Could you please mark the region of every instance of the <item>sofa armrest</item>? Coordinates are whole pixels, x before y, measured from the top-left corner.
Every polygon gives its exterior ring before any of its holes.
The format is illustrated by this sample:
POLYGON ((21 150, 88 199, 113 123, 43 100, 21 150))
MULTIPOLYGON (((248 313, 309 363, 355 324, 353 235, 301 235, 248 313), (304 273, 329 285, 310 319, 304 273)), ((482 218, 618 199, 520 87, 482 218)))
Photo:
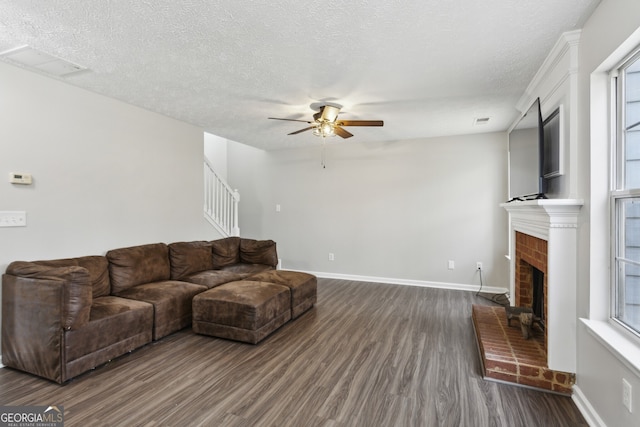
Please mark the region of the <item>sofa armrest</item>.
POLYGON ((88 280, 88 271, 80 267, 67 267, 49 273, 23 270, 26 266, 12 266, 17 268, 7 270, 16 273, 25 273, 25 275, 3 274, 2 279, 2 322, 1 333, 2 361, 4 365, 21 370, 61 383, 66 380, 66 362, 64 338, 65 330, 78 328, 88 322, 91 302, 91 286, 88 280), (77 281, 83 281, 85 285, 80 285, 77 281))
MULTIPOLYGON (((58 313, 60 317, 60 325, 62 329, 71 330, 80 328, 89 322, 92 302, 92 286, 89 273, 86 268, 76 266, 62 267, 48 267, 29 262, 18 261, 10 264, 3 278, 3 291, 5 286, 16 287, 25 287, 19 291, 13 290, 12 295, 21 295, 51 313, 58 313), (54 288, 58 288, 55 297, 42 291, 38 286, 45 283, 54 288)), ((11 303, 19 303, 21 302, 2 299, 3 307, 11 303)), ((22 315, 30 315, 26 313, 22 315)))

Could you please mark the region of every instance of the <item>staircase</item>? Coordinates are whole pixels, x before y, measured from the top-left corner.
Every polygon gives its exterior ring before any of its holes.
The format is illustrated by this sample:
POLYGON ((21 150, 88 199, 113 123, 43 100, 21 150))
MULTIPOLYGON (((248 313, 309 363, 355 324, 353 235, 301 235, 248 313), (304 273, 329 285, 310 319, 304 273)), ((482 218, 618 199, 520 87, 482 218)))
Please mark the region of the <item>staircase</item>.
POLYGON ((204 167, 204 216, 214 227, 220 233, 225 237, 232 236, 240 236, 240 231, 238 223, 238 205, 240 198, 238 191, 231 189, 224 179, 218 176, 213 169, 210 163, 205 158, 204 167))

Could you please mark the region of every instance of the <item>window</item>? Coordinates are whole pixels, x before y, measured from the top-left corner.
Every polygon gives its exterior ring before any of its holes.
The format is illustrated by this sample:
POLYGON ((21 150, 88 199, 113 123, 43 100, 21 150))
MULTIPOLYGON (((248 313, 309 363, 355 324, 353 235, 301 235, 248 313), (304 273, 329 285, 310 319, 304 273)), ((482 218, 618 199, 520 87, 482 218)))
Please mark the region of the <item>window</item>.
POLYGON ((614 114, 615 129, 614 134, 615 145, 614 168, 614 180, 611 193, 613 245, 612 318, 640 336, 640 48, 636 53, 619 66, 614 74, 613 81, 615 103, 614 114))

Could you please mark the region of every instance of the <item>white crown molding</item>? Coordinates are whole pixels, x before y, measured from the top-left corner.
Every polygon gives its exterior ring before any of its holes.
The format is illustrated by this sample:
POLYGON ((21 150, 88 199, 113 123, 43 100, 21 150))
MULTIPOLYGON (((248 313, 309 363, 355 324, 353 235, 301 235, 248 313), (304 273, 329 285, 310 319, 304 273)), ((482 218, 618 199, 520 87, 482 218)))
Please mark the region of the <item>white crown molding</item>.
POLYGON ((561 63, 565 56, 569 55, 569 61, 568 68, 562 71, 559 81, 554 86, 558 87, 562 81, 566 80, 571 75, 577 74, 578 68, 578 47, 582 30, 575 30, 562 34, 537 72, 516 105, 519 110, 524 113, 533 102, 535 98, 539 97, 540 89, 544 82, 549 81, 551 76, 561 63))

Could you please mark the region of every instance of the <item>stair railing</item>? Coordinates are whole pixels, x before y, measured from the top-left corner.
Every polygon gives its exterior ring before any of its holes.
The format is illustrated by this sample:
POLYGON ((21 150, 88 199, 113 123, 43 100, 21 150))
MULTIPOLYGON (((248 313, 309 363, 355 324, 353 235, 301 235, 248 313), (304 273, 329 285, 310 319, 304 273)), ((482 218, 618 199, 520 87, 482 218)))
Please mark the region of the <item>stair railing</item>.
POLYGON ((238 221, 238 206, 240 198, 239 192, 230 188, 228 184, 216 173, 210 163, 205 158, 204 167, 204 216, 223 236, 240 236, 240 231, 238 221))

